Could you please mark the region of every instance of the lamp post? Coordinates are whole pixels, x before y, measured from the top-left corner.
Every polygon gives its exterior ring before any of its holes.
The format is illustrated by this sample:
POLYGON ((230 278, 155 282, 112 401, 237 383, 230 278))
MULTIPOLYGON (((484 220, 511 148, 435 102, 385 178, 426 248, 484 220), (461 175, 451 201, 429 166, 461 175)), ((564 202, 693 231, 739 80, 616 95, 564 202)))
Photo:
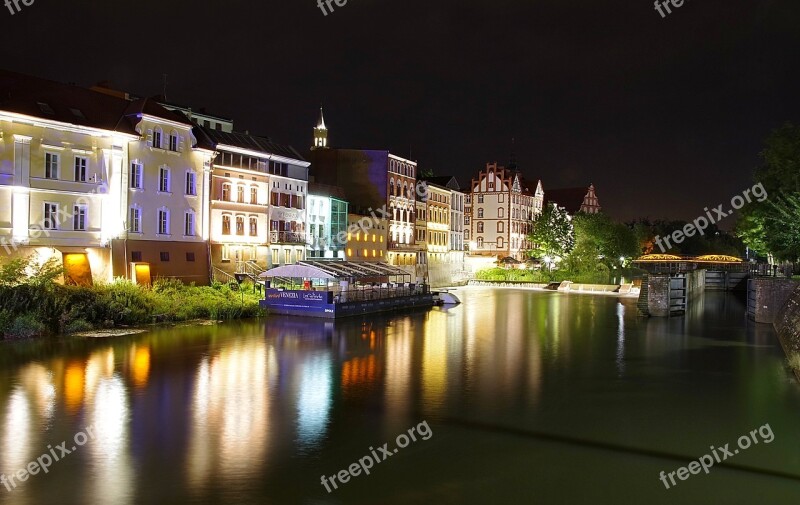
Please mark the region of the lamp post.
POLYGON ((242 283, 247 276, 247 274, 245 273, 235 273, 234 276, 237 282, 241 296, 241 305, 243 308, 243 292, 241 286, 242 283))

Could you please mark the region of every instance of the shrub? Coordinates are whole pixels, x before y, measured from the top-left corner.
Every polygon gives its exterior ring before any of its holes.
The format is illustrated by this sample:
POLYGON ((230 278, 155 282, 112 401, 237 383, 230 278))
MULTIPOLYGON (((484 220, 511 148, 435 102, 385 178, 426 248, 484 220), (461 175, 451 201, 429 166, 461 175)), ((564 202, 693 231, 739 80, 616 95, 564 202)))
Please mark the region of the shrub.
POLYGON ((36 336, 40 336, 46 333, 47 329, 45 325, 39 319, 35 313, 27 313, 15 318, 4 334, 11 338, 30 338, 36 336))

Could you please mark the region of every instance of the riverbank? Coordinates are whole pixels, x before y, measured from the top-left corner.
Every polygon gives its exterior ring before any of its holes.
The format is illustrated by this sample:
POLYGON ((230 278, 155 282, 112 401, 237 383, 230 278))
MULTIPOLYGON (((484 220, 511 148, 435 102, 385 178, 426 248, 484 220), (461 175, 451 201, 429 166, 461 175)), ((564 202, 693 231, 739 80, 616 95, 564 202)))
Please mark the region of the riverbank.
POLYGON ((124 280, 89 287, 67 286, 60 283, 60 270, 47 265, 15 264, 13 262, 0 267, 0 334, 4 340, 73 334, 118 328, 140 327, 156 323, 171 323, 196 320, 227 320, 258 317, 264 314, 258 303, 261 295, 253 292, 251 284, 244 284, 241 291, 224 284, 205 286, 185 285, 173 279, 158 280, 150 287, 136 285, 124 280))
POLYGON ((638 298, 639 294, 638 288, 633 288, 629 285, 585 284, 579 284, 566 281, 559 283, 538 283, 522 281, 498 281, 470 280, 467 287, 490 287, 499 288, 522 289, 549 292, 584 294, 638 298), (558 284, 557 288, 554 284, 558 284))

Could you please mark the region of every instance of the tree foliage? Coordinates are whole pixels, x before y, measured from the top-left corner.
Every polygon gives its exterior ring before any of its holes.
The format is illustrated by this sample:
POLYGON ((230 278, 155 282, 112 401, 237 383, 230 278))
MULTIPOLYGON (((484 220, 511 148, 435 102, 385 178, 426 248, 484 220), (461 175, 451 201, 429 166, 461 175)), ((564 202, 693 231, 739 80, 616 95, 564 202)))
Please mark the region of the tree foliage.
POLYGON ((529 239, 533 245, 531 253, 534 258, 554 257, 565 257, 572 251, 575 245, 575 236, 572 218, 565 209, 549 204, 538 217, 533 221, 529 239))
POLYGON ((771 255, 780 260, 796 261, 800 256, 800 127, 787 123, 772 132, 766 140, 764 149, 761 153, 762 163, 755 171, 754 180, 763 186, 768 198, 761 202, 755 201, 747 205, 740 214, 736 227, 736 233, 749 248, 763 255, 771 255))

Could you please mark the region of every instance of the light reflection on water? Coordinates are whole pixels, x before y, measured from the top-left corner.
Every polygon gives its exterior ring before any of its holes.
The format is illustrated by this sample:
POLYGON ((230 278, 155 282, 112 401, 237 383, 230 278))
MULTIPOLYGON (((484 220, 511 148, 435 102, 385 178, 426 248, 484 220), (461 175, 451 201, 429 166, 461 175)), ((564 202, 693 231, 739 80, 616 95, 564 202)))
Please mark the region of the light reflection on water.
MULTIPOLYGON (((771 329, 743 323, 741 302, 723 294, 708 296, 690 309, 685 319, 640 319, 632 299, 510 290, 475 289, 459 293, 465 304, 453 308, 333 322, 273 317, 269 321, 160 329, 147 334, 105 340, 75 339, 56 344, 40 342, 6 343, 0 356, 0 471, 8 475, 91 424, 99 435, 43 475, 34 476, 9 493, 0 488, 0 502, 17 505, 39 503, 133 504, 138 503, 372 503, 379 492, 388 503, 440 502, 445 503, 516 503, 536 489, 543 503, 581 503, 580 476, 572 471, 576 463, 601 480, 607 497, 624 485, 635 491, 615 497, 618 503, 687 503, 710 489, 690 485, 665 495, 658 487, 657 470, 673 469, 675 462, 641 461, 633 456, 599 454, 563 447, 553 454, 551 444, 504 436, 502 426, 699 456, 709 443, 718 443, 770 421, 780 442, 740 457, 749 464, 800 472, 793 448, 800 442, 800 431, 794 428, 800 405, 799 389, 783 367, 783 358, 771 329), (436 434, 428 441, 414 445, 367 478, 360 478, 329 497, 319 483, 319 475, 333 473, 424 419, 436 434), (453 420, 497 425, 496 433, 471 432, 453 420), (549 472, 517 475, 519 468, 540 468, 545 460, 549 472)), ((748 476, 733 478, 721 471, 703 482, 722 497, 739 498, 748 476)), ((790 496, 779 482, 767 484, 765 495, 790 496)))

